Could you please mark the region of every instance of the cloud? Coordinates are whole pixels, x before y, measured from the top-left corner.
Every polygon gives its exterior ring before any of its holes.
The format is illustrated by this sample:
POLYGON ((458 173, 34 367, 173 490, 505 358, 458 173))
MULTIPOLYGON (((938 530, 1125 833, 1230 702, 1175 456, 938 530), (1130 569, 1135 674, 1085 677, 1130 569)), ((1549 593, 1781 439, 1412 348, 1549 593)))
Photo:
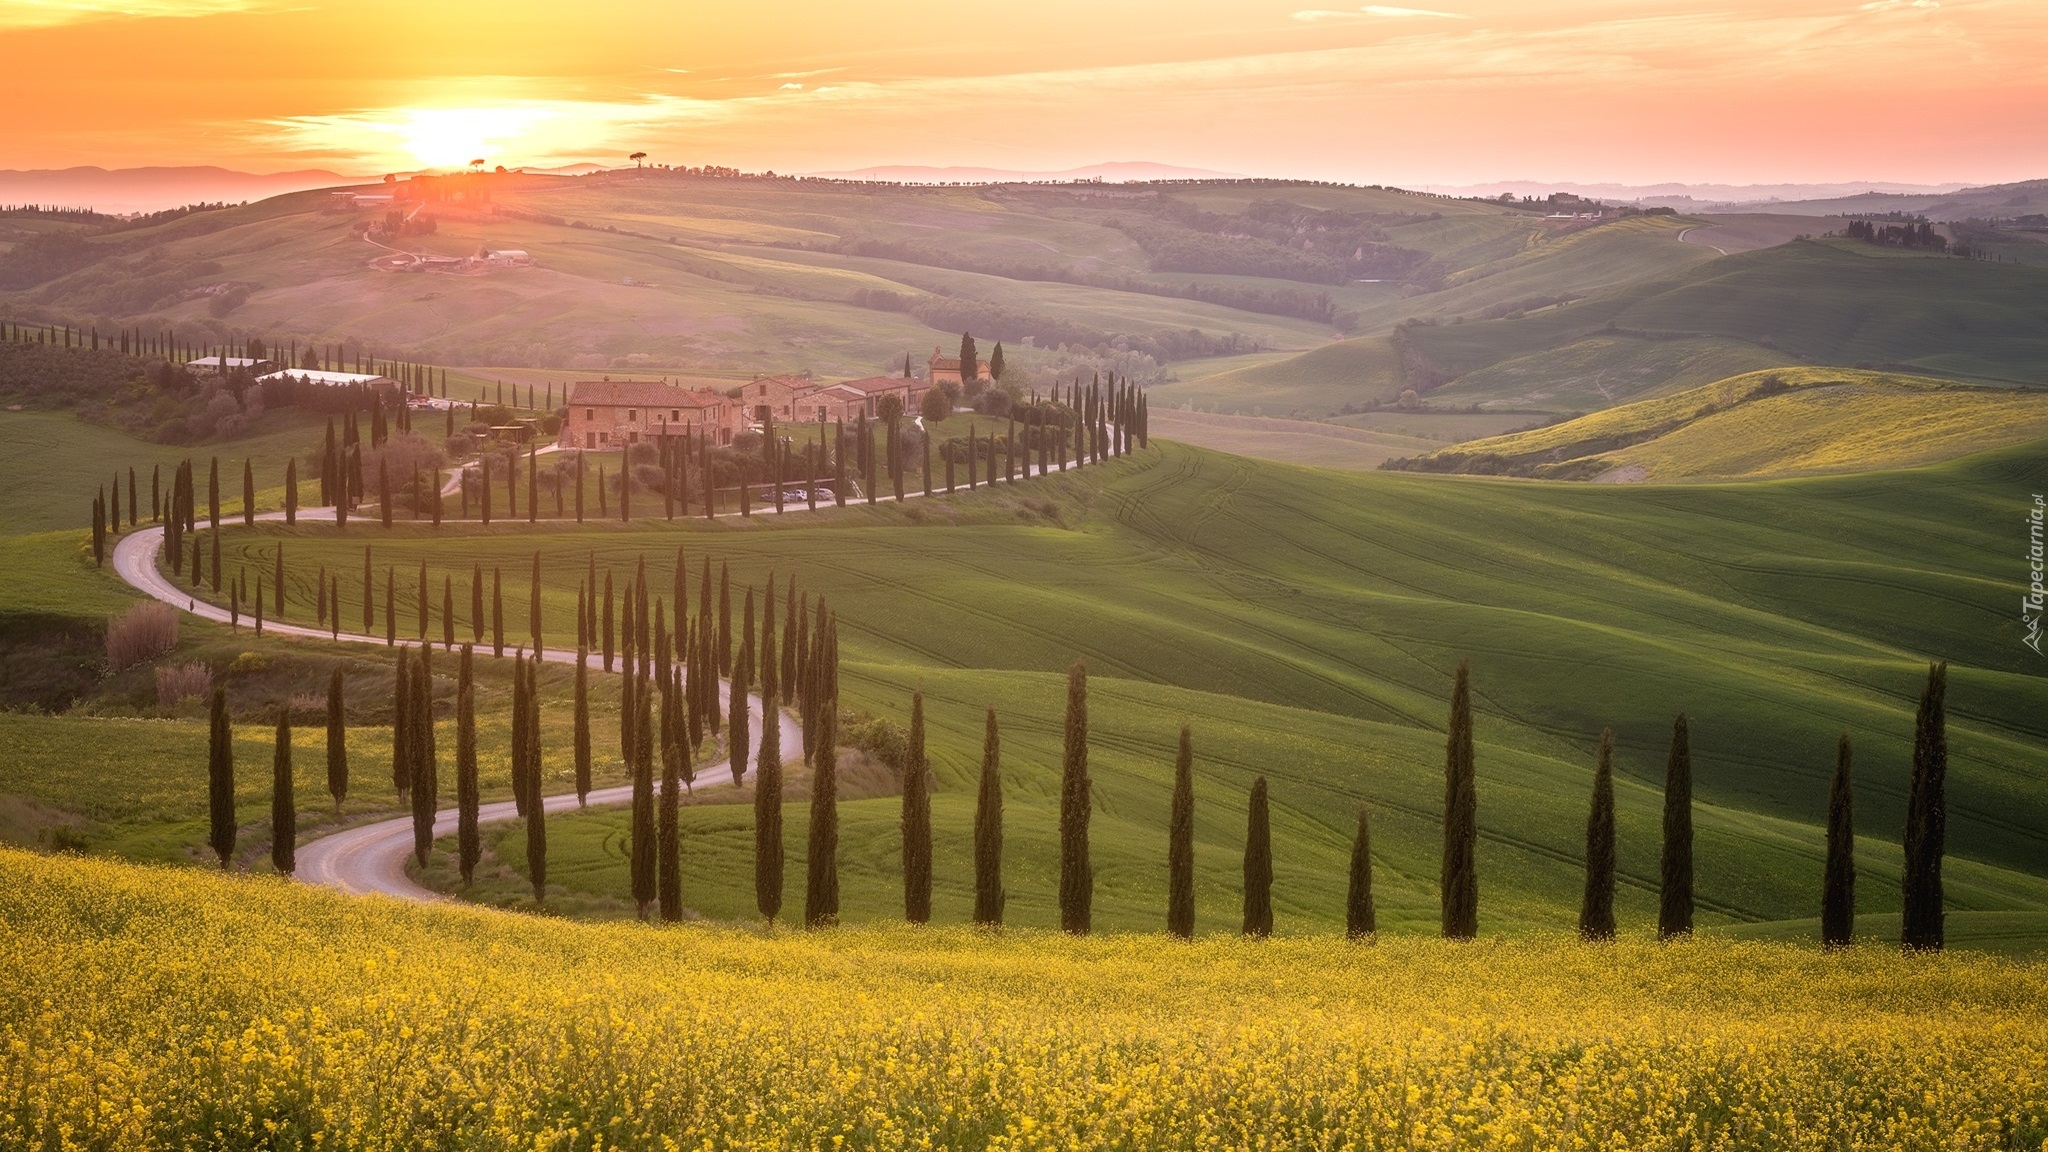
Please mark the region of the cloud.
MULTIPOLYGON (((1463 14, 1444 11, 1383 5, 1367 5, 1357 10, 1329 10, 1317 9, 1297 11, 1291 14, 1294 20, 1308 23, 1357 22, 1375 18, 1391 18, 1395 19, 1426 18, 1464 20, 1470 18, 1463 14)), ((1903 0, 1890 0, 1890 2, 1903 2, 1903 0)))
POLYGON ((278 6, 265 0, 0 0, 0 30, 51 27, 108 19, 189 18, 271 9, 278 6))
POLYGON ((1884 12, 1908 9, 1928 10, 1941 8, 1940 0, 1872 0, 1861 5, 1859 10, 1867 12, 1884 12))
POLYGON ((793 90, 796 91, 802 91, 805 86, 801 83, 790 82, 780 85, 778 90, 787 91, 793 90))

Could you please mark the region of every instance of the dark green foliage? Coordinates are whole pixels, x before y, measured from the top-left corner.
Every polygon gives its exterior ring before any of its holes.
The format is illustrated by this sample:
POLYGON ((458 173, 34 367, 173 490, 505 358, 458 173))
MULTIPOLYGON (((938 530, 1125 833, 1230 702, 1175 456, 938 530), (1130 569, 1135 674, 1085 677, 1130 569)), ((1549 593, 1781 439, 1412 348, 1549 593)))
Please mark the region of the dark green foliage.
POLYGON ((811 751, 812 774, 805 917, 805 926, 815 928, 835 924, 839 910, 837 787, 837 763, 835 730, 837 697, 828 697, 822 702, 819 713, 819 735, 811 751))
MULTIPOLYGON (((424 868, 431 853, 434 836, 434 822, 438 804, 438 782, 431 688, 430 648, 422 646, 411 675, 412 700, 408 710, 412 731, 408 744, 411 761, 411 805, 414 823, 416 861, 424 868)), ((401 664, 408 662, 401 655, 401 664)))
POLYGON ((527 731, 524 746, 527 763, 522 775, 527 791, 527 811, 525 821, 528 873, 536 904, 544 903, 546 878, 546 817, 541 772, 538 673, 541 657, 537 654, 529 660, 522 660, 519 675, 525 680, 527 701, 525 716, 527 731))
POLYGON ((1667 939, 1690 934, 1694 926, 1693 865, 1692 786, 1688 723, 1684 712, 1675 719, 1665 781, 1660 886, 1659 938, 1667 939))
POLYGON ((232 733, 227 710, 225 690, 217 687, 212 696, 210 716, 209 775, 210 846, 217 855, 223 870, 228 868, 236 841, 237 825, 235 813, 232 733))
POLYGON ((757 907, 763 917, 772 922, 780 914, 784 882, 784 848, 782 822, 782 752, 780 746, 780 724, 775 722, 772 715, 764 724, 756 766, 754 805, 755 829, 755 880, 757 907))
POLYGON ((1830 948, 1845 947, 1853 941, 1855 910, 1854 890, 1855 874, 1851 764, 1852 756, 1850 735, 1846 731, 1839 736, 1837 760, 1830 786, 1827 814, 1827 834, 1821 921, 1823 944, 1830 948))
POLYGON ((1088 774, 1088 727, 1086 665, 1079 661, 1070 667, 1065 717, 1060 822, 1061 851, 1059 885, 1059 902, 1062 931, 1084 935, 1091 929, 1092 895, 1092 869, 1089 857, 1089 826, 1091 811, 1090 781, 1088 774))
POLYGON ((1266 779, 1261 776, 1255 778, 1250 794, 1247 835, 1243 866, 1243 936, 1261 938, 1271 935, 1273 925, 1271 890, 1273 877, 1268 790, 1266 779))
POLYGON ((472 649, 465 644, 460 655, 457 701, 457 740, 458 863, 464 884, 470 884, 482 850, 478 826, 480 794, 476 745, 472 649))
POLYGON ((932 867, 932 835, 929 787, 929 768, 926 757, 923 703, 921 690, 913 693, 908 752, 903 770, 901 824, 905 919, 912 923, 923 924, 929 922, 931 911, 932 867))
POLYGON ((411 757, 407 746, 414 733, 409 720, 412 698, 406 661, 402 655, 394 661, 392 692, 393 710, 391 775, 395 793, 402 801, 409 796, 411 785, 411 757))
MULTIPOLYGON (((743 783, 751 751, 749 727, 749 680, 746 660, 736 663, 730 682, 728 700, 727 743, 730 767, 736 787, 743 783)), ((764 717, 764 724, 774 724, 774 716, 771 709, 764 717)), ((751 644, 743 644, 741 648, 743 655, 751 648, 751 644)))
POLYGON ((1372 869, 1370 827, 1367 807, 1361 804, 1358 809, 1356 829, 1351 853, 1346 902, 1346 937, 1354 941, 1369 938, 1376 934, 1376 913, 1372 892, 1372 869))
POLYGON ((632 730, 629 764, 632 774, 632 799, 630 857, 632 894, 641 919, 645 920, 658 896, 655 798, 654 794, 652 700, 651 686, 637 677, 628 675, 626 687, 629 702, 626 707, 624 721, 632 730))
POLYGON ((691 749, 678 731, 678 709, 673 688, 664 680, 663 770, 658 811, 657 891, 661 920, 675 923, 682 918, 679 811, 681 778, 688 774, 684 768, 691 755, 691 749))
POLYGON ((1616 930, 1614 911, 1616 866, 1615 815, 1612 767, 1613 735, 1611 730, 1603 730, 1598 747, 1592 797, 1586 832, 1585 873, 1579 927, 1579 935, 1588 941, 1613 939, 1616 930))
POLYGON ((1931 665, 1916 714, 1912 767, 1904 841, 1902 945, 1914 951, 1938 951, 1945 945, 1944 898, 1942 870, 1946 830, 1945 782, 1947 763, 1945 723, 1946 662, 1931 665))
POLYGON ((291 875, 295 870, 296 828, 289 705, 280 706, 275 742, 271 826, 273 867, 281 874, 291 875))
POLYGON ((990 705, 986 713, 984 743, 974 827, 974 847, 976 873, 974 923, 986 926, 999 926, 1003 918, 1005 899, 1001 877, 1003 799, 1002 795, 1000 734, 995 709, 990 705))
POLYGON ((327 744, 327 773, 328 787, 338 811, 345 800, 348 782, 348 763, 346 743, 344 681, 342 669, 337 665, 331 672, 327 698, 326 730, 327 744))
POLYGON ((1448 728, 1445 777, 1446 789, 1441 876, 1441 933, 1447 939, 1471 939, 1477 936, 1478 898, 1476 870, 1476 790, 1468 663, 1462 660, 1456 670, 1448 728))
POLYGON ((574 701, 573 736, 576 788, 580 807, 585 804, 592 785, 592 759, 588 689, 588 651, 579 646, 574 681, 574 701))
POLYGON ((1171 934, 1184 939, 1192 938, 1194 930, 1194 801, 1192 789, 1192 751, 1190 726, 1182 724, 1174 771, 1174 781, 1169 818, 1167 931, 1171 934))

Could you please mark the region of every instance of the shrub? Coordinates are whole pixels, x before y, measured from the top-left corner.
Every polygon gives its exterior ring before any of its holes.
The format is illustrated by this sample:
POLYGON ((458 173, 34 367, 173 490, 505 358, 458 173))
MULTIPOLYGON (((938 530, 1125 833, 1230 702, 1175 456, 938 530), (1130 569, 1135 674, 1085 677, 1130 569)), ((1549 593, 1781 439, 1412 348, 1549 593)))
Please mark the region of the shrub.
POLYGON ((888 767, 892 773, 900 777, 907 761, 908 747, 906 732, 892 721, 860 712, 842 711, 838 724, 839 744, 857 749, 872 759, 888 767))
POLYGON ((155 671, 157 703, 164 708, 172 707, 181 700, 192 697, 205 698, 211 694, 213 683, 212 671, 202 663, 185 663, 160 666, 155 671))
POLYGON ((230 678, 247 676, 261 673, 267 670, 270 664, 269 659, 260 653, 246 651, 239 654, 229 666, 227 674, 230 678))
POLYGON ((137 605, 109 622, 106 634, 106 650, 109 666, 116 672, 169 653, 178 643, 179 623, 177 609, 157 601, 137 605))

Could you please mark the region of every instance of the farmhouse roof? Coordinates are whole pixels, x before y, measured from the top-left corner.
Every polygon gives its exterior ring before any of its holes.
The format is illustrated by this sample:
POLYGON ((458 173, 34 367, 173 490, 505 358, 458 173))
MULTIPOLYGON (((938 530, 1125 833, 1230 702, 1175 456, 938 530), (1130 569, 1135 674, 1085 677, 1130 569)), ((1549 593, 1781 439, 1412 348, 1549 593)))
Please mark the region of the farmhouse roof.
POLYGON ((877 376, 840 382, 834 386, 854 390, 863 395, 905 389, 914 389, 919 385, 916 380, 895 376, 877 376))
POLYGON ((382 384, 394 385, 398 382, 383 375, 306 369, 285 369, 258 377, 259 381, 289 378, 305 383, 336 386, 359 384, 367 385, 382 384))

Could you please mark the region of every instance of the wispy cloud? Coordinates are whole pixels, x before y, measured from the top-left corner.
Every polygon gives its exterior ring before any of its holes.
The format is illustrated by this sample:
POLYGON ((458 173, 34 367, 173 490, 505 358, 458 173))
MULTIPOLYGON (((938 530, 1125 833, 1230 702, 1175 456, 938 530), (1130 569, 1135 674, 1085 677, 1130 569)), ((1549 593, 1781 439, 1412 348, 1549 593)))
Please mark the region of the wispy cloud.
POLYGON ((1337 10, 1315 9, 1292 12, 1293 20, 1310 23, 1343 22, 1357 22, 1380 18, 1402 19, 1425 18, 1460 20, 1470 19, 1466 14, 1435 10, 1382 5, 1367 5, 1355 10, 1337 10))
POLYGON ((1869 12, 1882 12, 1913 9, 1923 10, 1940 9, 1940 0, 1872 0, 1861 5, 1859 10, 1869 12))
POLYGON ((128 18, 189 18, 270 9, 278 6, 268 0, 0 0, 0 30, 49 27, 100 20, 128 18))

